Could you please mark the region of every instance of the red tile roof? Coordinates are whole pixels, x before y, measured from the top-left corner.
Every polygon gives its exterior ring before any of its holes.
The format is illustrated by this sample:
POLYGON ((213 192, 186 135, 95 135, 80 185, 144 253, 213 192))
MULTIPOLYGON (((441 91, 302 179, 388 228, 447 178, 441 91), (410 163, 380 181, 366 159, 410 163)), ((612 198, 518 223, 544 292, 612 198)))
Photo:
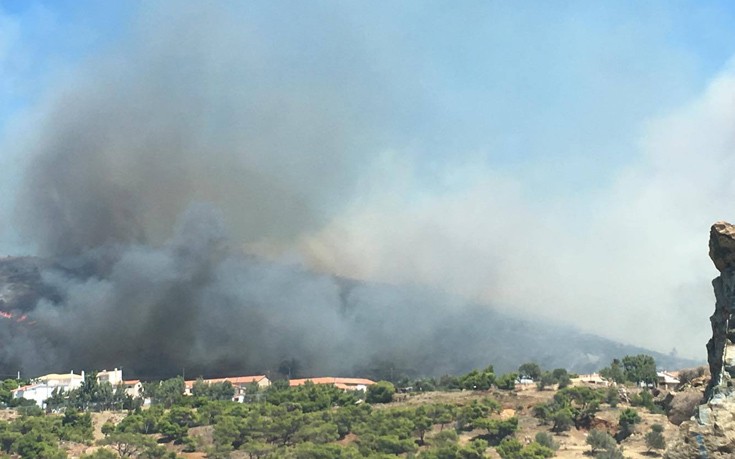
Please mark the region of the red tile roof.
MULTIPOLYGON (((220 378, 210 379, 203 379, 203 382, 208 383, 206 384, 221 383, 227 381, 234 385, 241 385, 245 384, 256 383, 267 377, 264 375, 256 375, 254 376, 240 376, 220 378)), ((186 387, 191 388, 197 380, 189 380, 185 382, 186 387)))
POLYGON ((309 381, 315 384, 333 384, 340 388, 352 388, 358 385, 363 385, 368 386, 376 383, 370 379, 356 378, 324 377, 317 377, 315 378, 293 379, 289 380, 289 386, 293 387, 302 385, 309 381), (345 387, 339 387, 341 386, 347 386, 345 387))

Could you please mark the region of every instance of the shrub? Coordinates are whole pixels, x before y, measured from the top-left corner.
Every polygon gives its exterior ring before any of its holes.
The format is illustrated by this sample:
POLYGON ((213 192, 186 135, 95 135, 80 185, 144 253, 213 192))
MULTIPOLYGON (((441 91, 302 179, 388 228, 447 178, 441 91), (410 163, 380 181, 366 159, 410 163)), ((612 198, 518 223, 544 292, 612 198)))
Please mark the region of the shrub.
POLYGON ((635 424, 640 423, 641 419, 637 412, 633 409, 627 408, 620 414, 619 421, 620 430, 618 433, 618 441, 626 438, 632 434, 635 424))
POLYGON ((663 435, 663 427, 659 424, 655 424, 651 426, 651 431, 646 434, 645 438, 645 442, 649 452, 654 449, 659 450, 663 450, 666 446, 665 439, 663 435))
POLYGON ((366 401, 370 403, 388 403, 392 401, 393 396, 395 393, 395 386, 391 383, 387 381, 380 381, 375 384, 370 386, 367 389, 366 401))
POLYGON ((586 442, 591 448, 592 454, 600 450, 606 450, 615 449, 617 446, 615 439, 605 431, 596 429, 592 429, 589 433, 587 437, 586 442))
POLYGON ((557 450, 559 448, 559 444, 555 441, 552 435, 546 432, 538 432, 535 437, 535 442, 543 446, 553 450, 557 450))
POLYGON ((518 377, 518 373, 508 373, 503 375, 497 379, 496 384, 499 389, 510 390, 515 389, 515 383, 518 377))
POLYGON ((617 448, 601 451, 594 455, 595 459, 625 459, 621 448, 617 448))
POLYGON ((571 410, 567 408, 563 408, 554 413, 553 418, 553 425, 552 430, 555 432, 562 432, 570 430, 574 423, 573 416, 571 410))

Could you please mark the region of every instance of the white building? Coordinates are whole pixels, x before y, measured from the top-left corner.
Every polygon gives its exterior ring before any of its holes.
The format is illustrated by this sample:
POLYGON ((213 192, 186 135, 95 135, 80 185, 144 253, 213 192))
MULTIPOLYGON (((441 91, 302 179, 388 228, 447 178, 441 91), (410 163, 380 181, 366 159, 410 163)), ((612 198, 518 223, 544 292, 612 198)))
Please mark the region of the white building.
POLYGON ((65 374, 50 374, 39 377, 33 380, 31 384, 20 387, 12 392, 14 398, 23 398, 35 401, 38 406, 43 408, 46 400, 51 397, 52 393, 56 390, 63 392, 68 392, 81 386, 84 380, 84 371, 79 374, 72 372, 65 374))
POLYGON ((101 384, 106 382, 112 384, 113 388, 124 382, 122 372, 122 370, 116 368, 113 370, 103 370, 97 373, 97 381, 101 384))
POLYGON ((657 382, 659 387, 663 387, 669 389, 674 389, 680 384, 680 380, 674 375, 668 372, 664 371, 657 371, 657 382))
POLYGON ((32 400, 40 407, 44 408, 44 402, 49 398, 50 398, 53 392, 57 387, 50 386, 46 384, 32 384, 20 387, 13 391, 13 398, 24 398, 28 400, 32 400))
POLYGON ((131 397, 136 398, 141 397, 142 393, 142 384, 140 380, 128 380, 123 382, 124 387, 125 387, 125 394, 131 397))
MULTIPOLYGON (((35 401, 38 406, 43 408, 46 400, 51 397, 52 393, 56 390, 63 392, 67 392, 81 387, 84 381, 85 375, 84 371, 76 375, 73 371, 65 374, 49 374, 33 379, 29 385, 20 387, 12 392, 14 398, 23 398, 35 401)), ((116 368, 113 370, 103 370, 97 373, 97 381, 101 383, 109 382, 113 387, 123 383, 122 370, 116 368)), ((141 389, 138 386, 136 393, 141 389)))

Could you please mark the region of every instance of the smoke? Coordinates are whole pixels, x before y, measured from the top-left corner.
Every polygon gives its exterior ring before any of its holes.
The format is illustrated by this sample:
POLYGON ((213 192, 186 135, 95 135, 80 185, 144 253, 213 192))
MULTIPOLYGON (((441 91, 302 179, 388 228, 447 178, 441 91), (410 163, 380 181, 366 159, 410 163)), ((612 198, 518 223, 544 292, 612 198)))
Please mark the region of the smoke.
MULTIPOLYGON (((2 366, 32 373, 54 369, 123 366, 148 377, 170 376, 186 366, 188 372, 263 371, 276 368, 282 360, 295 361, 308 373, 343 373, 389 361, 430 371, 455 370, 458 361, 449 352, 433 358, 437 337, 447 349, 463 338, 459 333, 436 337, 440 325, 461 311, 462 302, 418 289, 368 287, 308 271, 301 262, 268 261, 244 254, 242 247, 282 247, 325 225, 348 202, 366 151, 376 150, 398 127, 381 119, 386 110, 410 111, 410 90, 397 102, 387 102, 398 88, 387 85, 353 39, 353 32, 335 21, 320 27, 343 39, 304 50, 305 57, 285 56, 297 45, 289 38, 284 46, 261 36, 254 24, 230 19, 221 8, 197 7, 178 12, 161 3, 136 24, 134 39, 110 55, 87 62, 74 79, 54 89, 40 109, 33 136, 24 143, 28 161, 17 203, 17 227, 42 256, 54 259, 54 267, 41 269, 42 283, 54 292, 53 298, 41 299, 28 313, 32 327, 0 322, 2 366), (310 65, 309 60, 347 59, 343 66, 310 65)), ((269 36, 289 32, 289 25, 265 18, 278 29, 269 36)), ((316 16, 305 27, 318 27, 316 16)))
MULTIPOLYGON (((32 374, 54 368, 105 368, 122 365, 131 374, 160 379, 185 371, 192 374, 274 371, 284 362, 296 362, 298 374, 375 374, 395 368, 403 374, 439 374, 462 371, 486 363, 489 351, 508 338, 498 329, 499 323, 490 311, 469 307, 457 298, 420 288, 365 284, 314 273, 299 265, 265 261, 232 249, 219 212, 209 204, 194 204, 182 214, 170 239, 158 246, 129 243, 99 247, 61 266, 42 270, 43 283, 61 300, 42 299, 28 312, 29 324, 0 321, 0 333, 4 344, 0 357, 2 369, 20 368, 32 374)), ((500 359, 500 368, 511 368, 517 362, 500 359)))
POLYGON ((503 330, 489 328, 497 318, 487 305, 551 322, 563 319, 600 334, 666 351, 675 345, 688 356, 701 355, 711 303, 705 241, 710 222, 727 217, 732 197, 727 171, 733 118, 722 101, 732 100, 731 71, 725 71, 697 100, 631 134, 663 93, 682 93, 688 79, 672 52, 659 52, 648 23, 608 26, 591 38, 583 21, 548 21, 546 12, 492 10, 493 28, 472 12, 443 13, 440 20, 410 30, 401 22, 416 11, 373 10, 351 5, 289 5, 288 15, 279 7, 148 2, 124 36, 47 88, 16 136, 25 166, 13 224, 26 243, 55 265, 41 270, 42 280, 56 292, 29 311, 33 327, 19 327, 0 321, 0 365, 41 372, 49 368, 126 366, 143 374, 167 376, 185 366, 191 371, 262 371, 294 358, 309 372, 348 372, 388 360, 438 373, 487 363, 488 349, 499 346, 503 330), (634 159, 592 187, 597 169, 561 165, 568 158, 606 168, 621 148, 634 159), (509 168, 501 159, 506 149, 509 158, 522 151, 544 171, 509 168), (611 81, 609 63, 633 61, 619 81, 611 81), (553 43, 560 34, 576 47, 537 50, 537 43, 553 43), (414 287, 365 286, 333 275, 414 287), (524 29, 530 38, 509 43, 503 32, 524 29), (568 67, 587 78, 582 89, 569 82, 568 67), (475 37, 467 19, 491 35, 475 37), (544 27, 517 27, 537 18, 544 27), (537 109, 545 104, 571 116, 537 109), (410 34, 433 37, 421 43, 410 34), (704 162, 691 152, 707 152, 704 162))

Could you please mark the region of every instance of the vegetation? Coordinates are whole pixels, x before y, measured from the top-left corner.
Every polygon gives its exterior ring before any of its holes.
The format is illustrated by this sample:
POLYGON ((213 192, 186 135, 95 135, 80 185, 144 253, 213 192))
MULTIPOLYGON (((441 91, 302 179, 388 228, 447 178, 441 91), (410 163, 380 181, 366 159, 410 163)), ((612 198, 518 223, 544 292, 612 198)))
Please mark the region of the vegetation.
POLYGON ((578 387, 568 387, 561 389, 556 393, 551 401, 545 404, 537 405, 534 409, 534 415, 544 423, 553 423, 552 431, 557 432, 567 431, 573 427, 580 428, 588 428, 595 416, 600 404, 605 398, 606 393, 601 389, 594 389, 587 387, 582 386, 578 387))
POLYGON ((607 432, 603 430, 594 429, 589 432, 587 437, 586 442, 591 448, 591 452, 594 454, 602 450, 608 450, 617 448, 617 443, 613 437, 607 432))
POLYGON ((628 382, 637 384, 642 383, 649 385, 654 385, 657 381, 656 364, 653 357, 645 354, 634 355, 636 356, 627 355, 622 360, 614 359, 609 366, 600 370, 600 375, 609 380, 618 383, 628 382))
POLYGON ((621 412, 619 419, 619 430, 616 436, 617 441, 621 441, 631 435, 634 431, 634 426, 641 422, 641 418, 635 410, 631 408, 627 408, 621 412))
MULTIPOLYGON (((545 371, 536 363, 526 363, 515 372, 497 377, 492 366, 462 375, 402 382, 400 395, 392 382, 382 381, 369 387, 367 391, 344 391, 332 385, 318 385, 311 382, 291 388, 286 381, 276 381, 267 389, 250 386, 246 404, 231 402, 236 389, 229 383, 206 384, 202 379, 194 383, 191 396, 183 396, 184 382, 182 377, 144 384, 144 394, 151 399, 151 406, 143 410, 139 401, 126 398, 123 391, 98 382, 91 374, 79 389, 66 393, 55 393, 48 402, 54 411, 46 414, 34 405, 24 409, 25 413, 16 419, 0 422, 0 455, 54 459, 66 457, 65 442, 93 445, 92 412, 103 409, 125 410, 128 414, 117 422, 108 421, 100 427, 104 438, 96 443, 101 448, 83 458, 91 459, 176 457, 175 451, 200 452, 213 459, 229 457, 232 453, 253 459, 296 458, 359 458, 416 457, 420 459, 470 459, 487 457, 492 447, 502 459, 537 459, 554 457, 559 445, 548 431, 560 433, 574 429, 589 431, 587 441, 595 457, 615 458, 623 456, 617 443, 630 436, 641 419, 635 410, 627 407, 620 412, 618 435, 614 439, 606 431, 591 429, 602 403, 617 404, 618 390, 569 385, 570 375, 563 369, 545 371), (540 390, 557 385, 559 389, 545 397, 546 402, 529 406, 515 405, 516 412, 530 409, 547 431, 521 441, 518 437, 519 420, 517 416, 501 416, 501 405, 492 395, 508 402, 517 396, 496 391, 513 389, 519 376, 535 378, 540 390), (401 401, 417 390, 474 391, 438 404, 429 397, 425 403, 390 403, 399 396, 401 401)), ((625 359, 611 365, 610 370, 638 376, 645 373, 648 359, 625 359)), ((649 452, 665 448, 662 426, 655 424, 645 437, 649 452)), ((632 396, 631 405, 656 409, 651 391, 644 390, 632 396)), ((0 392, 6 403, 23 403, 22 399, 14 400, 0 392)), ((14 387, 10 382, 2 388, 14 387)))
POLYGON ((396 391, 394 385, 387 381, 380 381, 367 388, 366 401, 370 403, 387 403, 391 402, 396 391))
POLYGON ((653 424, 650 431, 646 434, 645 439, 646 445, 650 451, 654 450, 663 450, 666 446, 665 439, 663 435, 663 426, 659 424, 653 424))
POLYGON ((537 386, 539 390, 543 390, 553 385, 557 385, 559 389, 567 387, 571 384, 571 379, 566 369, 559 368, 554 370, 551 372, 544 372, 540 377, 537 382, 537 386))

